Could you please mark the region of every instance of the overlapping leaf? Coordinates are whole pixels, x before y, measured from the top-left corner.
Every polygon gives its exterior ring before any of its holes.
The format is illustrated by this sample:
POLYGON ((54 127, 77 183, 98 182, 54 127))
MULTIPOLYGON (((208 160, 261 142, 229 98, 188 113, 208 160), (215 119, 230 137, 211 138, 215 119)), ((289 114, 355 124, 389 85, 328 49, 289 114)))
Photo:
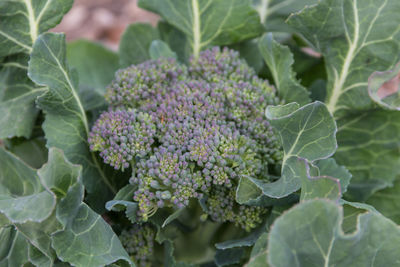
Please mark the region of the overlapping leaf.
POLYGON ((67 60, 71 68, 75 68, 79 76, 79 94, 82 101, 82 104, 86 110, 91 110, 107 105, 103 96, 105 94, 106 88, 110 83, 114 77, 114 74, 119 67, 119 59, 117 53, 114 52, 99 44, 85 40, 79 40, 67 44, 67 60))
POLYGON ((0 62, 0 104, 0 111, 3 115, 0 119, 0 138, 4 138, 16 136, 30 137, 31 133, 38 111, 35 107, 35 99, 44 92, 44 88, 33 84, 27 76, 28 54, 32 51, 32 46, 39 34, 48 30, 57 25, 67 11, 71 8, 73 0, 39 0, 35 1, 29 0, 20 0, 16 1, 3 1, 0 4, 0 62))
POLYGON ((134 64, 138 64, 150 59, 149 49, 152 41, 158 39, 159 39, 159 34, 157 29, 153 27, 149 24, 136 23, 128 26, 121 38, 120 45, 119 43, 120 64, 123 68, 134 64))
POLYGON ((167 0, 163 1, 153 0, 139 0, 139 6, 159 14, 169 23, 181 31, 187 36, 188 40, 191 45, 194 57, 197 57, 202 49, 214 45, 226 45, 248 39, 257 36, 263 31, 258 14, 252 7, 249 0, 167 0))
POLYGON ((269 235, 268 254, 268 261, 270 265, 278 267, 307 266, 356 266, 397 266, 399 258, 397 251, 400 240, 400 230, 398 226, 378 213, 369 212, 359 215, 357 228, 352 234, 344 234, 341 227, 343 220, 343 212, 341 207, 327 200, 312 200, 296 206, 276 220, 269 235))
POLYGON ((259 49, 265 61, 271 72, 280 97, 287 102, 296 102, 302 105, 310 102, 309 93, 296 79, 292 68, 293 62, 294 64, 293 56, 288 47, 282 45, 273 40, 272 34, 267 34, 262 37, 259 42, 259 49))
POLYGON ((102 166, 94 154, 89 151, 87 140, 89 132, 89 125, 84 108, 78 94, 78 82, 76 72, 71 71, 66 62, 66 50, 65 37, 63 34, 45 33, 38 38, 34 45, 29 64, 28 74, 32 80, 41 85, 47 86, 49 90, 46 94, 38 99, 39 106, 44 110, 46 117, 43 127, 46 137, 48 147, 57 147, 63 150, 67 158, 73 163, 82 164, 83 168, 83 180, 86 190, 95 197, 89 199, 90 203, 95 209, 100 211, 104 209, 104 205, 107 200, 111 198, 114 188, 103 172, 102 166))
POLYGON ((337 117, 341 117, 353 110, 365 110, 371 108, 372 102, 368 95, 367 86, 368 77, 375 71, 384 71, 392 68, 400 60, 400 48, 398 44, 400 40, 400 15, 400 5, 400 1, 382 0, 372 1, 366 0, 324 0, 313 6, 308 7, 289 18, 288 23, 307 39, 325 58, 328 77, 327 92, 328 92, 326 101, 329 111, 337 117))
MULTIPOLYGON (((299 108, 298 104, 293 103, 282 106, 270 106, 267 108, 266 115, 270 121, 271 125, 275 127, 281 137, 284 153, 281 176, 279 180, 271 183, 267 181, 260 180, 250 177, 247 178, 266 196, 276 198, 282 198, 299 189, 301 185, 301 178, 305 173, 306 164, 329 157, 334 153, 337 147, 335 136, 336 134, 336 125, 331 115, 324 104, 320 102, 315 102, 299 108)), ((237 198, 249 193, 239 186, 237 194, 237 198)), ((246 198, 254 198, 254 192, 246 198)), ((247 185, 245 189, 255 189, 247 185)))
POLYGON ((357 115, 349 116, 338 121, 338 130, 337 138, 339 147, 335 155, 335 158, 339 165, 344 165, 353 175, 352 181, 349 187, 349 193, 352 198, 357 201, 363 201, 376 191, 383 188, 390 186, 394 180, 400 173, 400 164, 399 139, 400 133, 400 116, 399 111, 374 110, 357 115))
POLYGON ((306 6, 314 4, 318 2, 317 0, 253 0, 253 5, 258 12, 262 23, 266 28, 266 32, 295 32, 290 26, 285 23, 290 14, 297 12, 302 9, 306 6))
POLYGON ((371 75, 368 81, 368 91, 370 96, 374 102, 386 109, 396 110, 400 110, 400 63, 398 63, 395 68, 386 72, 376 72, 371 75))
POLYGON ((67 261, 75 266, 103 266, 121 259, 130 264, 129 257, 123 249, 117 237, 109 226, 102 218, 83 203, 84 190, 81 180, 81 166, 72 164, 66 160, 62 151, 57 149, 50 149, 49 156, 49 162, 36 172, 11 154, 3 150, 0 151, 2 165, 0 169, 1 185, 1 200, 2 204, 12 201, 13 205, 11 210, 2 208, 0 213, 8 219, 1 229, 0 238, 5 242, 0 242, 0 262, 6 263, 10 266, 20 266, 29 262, 39 266, 52 266, 57 258, 67 261), (29 197, 29 204, 24 197, 29 197))

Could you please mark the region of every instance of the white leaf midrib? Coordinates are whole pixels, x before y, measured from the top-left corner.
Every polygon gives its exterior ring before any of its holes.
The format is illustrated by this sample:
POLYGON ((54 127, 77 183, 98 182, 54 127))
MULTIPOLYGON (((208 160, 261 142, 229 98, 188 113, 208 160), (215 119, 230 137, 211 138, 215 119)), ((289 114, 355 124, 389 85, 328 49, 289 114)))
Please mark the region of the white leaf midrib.
POLYGON ((327 104, 328 109, 333 115, 337 108, 337 103, 342 93, 342 89, 345 82, 347 78, 349 72, 350 66, 356 54, 358 41, 359 41, 359 22, 357 4, 357 0, 353 0, 353 6, 352 4, 354 16, 354 35, 353 40, 349 40, 349 48, 339 77, 335 77, 335 80, 332 92, 327 104))

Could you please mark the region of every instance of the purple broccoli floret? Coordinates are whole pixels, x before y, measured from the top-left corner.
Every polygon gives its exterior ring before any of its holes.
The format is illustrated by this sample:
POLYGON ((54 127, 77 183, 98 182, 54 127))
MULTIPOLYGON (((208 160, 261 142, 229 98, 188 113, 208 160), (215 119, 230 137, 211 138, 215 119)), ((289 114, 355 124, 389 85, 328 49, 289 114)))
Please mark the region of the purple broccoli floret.
POLYGON ((165 59, 153 60, 118 71, 115 79, 108 88, 107 99, 110 104, 110 110, 103 113, 93 127, 89 140, 92 151, 99 151, 104 161, 117 169, 132 168, 133 172, 130 183, 136 186, 134 199, 138 204, 138 216, 144 222, 159 209, 165 207, 182 208, 189 205, 191 199, 208 199, 210 218, 217 221, 230 221, 248 230, 257 226, 266 208, 242 206, 236 203, 234 194, 240 178, 246 175, 262 179, 268 179, 268 164, 280 164, 282 157, 281 146, 264 114, 266 106, 280 103, 273 88, 268 82, 257 77, 254 72, 239 56, 237 52, 227 49, 214 48, 201 53, 197 60, 192 59, 187 67, 173 59, 165 59))

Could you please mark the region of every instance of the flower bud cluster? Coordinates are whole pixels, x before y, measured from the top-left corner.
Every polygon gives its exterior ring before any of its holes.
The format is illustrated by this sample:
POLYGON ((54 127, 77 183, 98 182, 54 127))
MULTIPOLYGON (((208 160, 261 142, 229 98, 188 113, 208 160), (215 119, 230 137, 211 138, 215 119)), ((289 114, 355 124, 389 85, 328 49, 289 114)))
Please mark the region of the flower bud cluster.
POLYGON ((119 71, 108 89, 107 96, 111 109, 101 115, 92 130, 89 139, 92 151, 99 151, 105 162, 117 169, 132 167, 133 173, 130 182, 138 187, 133 197, 138 204, 138 215, 144 222, 161 207, 181 208, 188 205, 191 198, 206 198, 210 206, 211 218, 220 221, 231 221, 248 230, 256 226, 265 209, 238 205, 235 201, 234 192, 240 178, 244 175, 265 179, 268 164, 277 164, 281 161, 280 144, 263 113, 267 105, 279 103, 275 90, 268 82, 257 77, 254 71, 240 58, 237 52, 227 49, 215 48, 201 52, 197 59, 191 59, 188 67, 172 59, 161 59, 148 61, 119 71))
POLYGON ((154 252, 154 246, 155 230, 150 224, 146 223, 144 224, 135 224, 128 230, 123 230, 120 235, 119 238, 122 244, 137 267, 151 267, 152 265, 150 260, 154 252))

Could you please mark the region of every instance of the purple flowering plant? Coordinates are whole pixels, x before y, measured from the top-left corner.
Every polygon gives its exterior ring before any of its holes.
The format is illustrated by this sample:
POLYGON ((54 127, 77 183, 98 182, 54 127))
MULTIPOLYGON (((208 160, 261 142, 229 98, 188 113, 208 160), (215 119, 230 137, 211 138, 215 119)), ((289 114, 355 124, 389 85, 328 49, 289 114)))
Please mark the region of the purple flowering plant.
POLYGON ((0 256, 0 266, 245 266, 249 267, 268 266, 398 266, 400 246, 399 210, 400 180, 400 107, 399 103, 400 43, 400 2, 396 0, 139 0, 139 6, 161 16, 156 27, 140 23, 128 25, 116 53, 98 44, 82 40, 66 43, 64 34, 46 32, 58 24, 72 6, 73 0, 25 0, 21 1, 0 1, 0 256))

